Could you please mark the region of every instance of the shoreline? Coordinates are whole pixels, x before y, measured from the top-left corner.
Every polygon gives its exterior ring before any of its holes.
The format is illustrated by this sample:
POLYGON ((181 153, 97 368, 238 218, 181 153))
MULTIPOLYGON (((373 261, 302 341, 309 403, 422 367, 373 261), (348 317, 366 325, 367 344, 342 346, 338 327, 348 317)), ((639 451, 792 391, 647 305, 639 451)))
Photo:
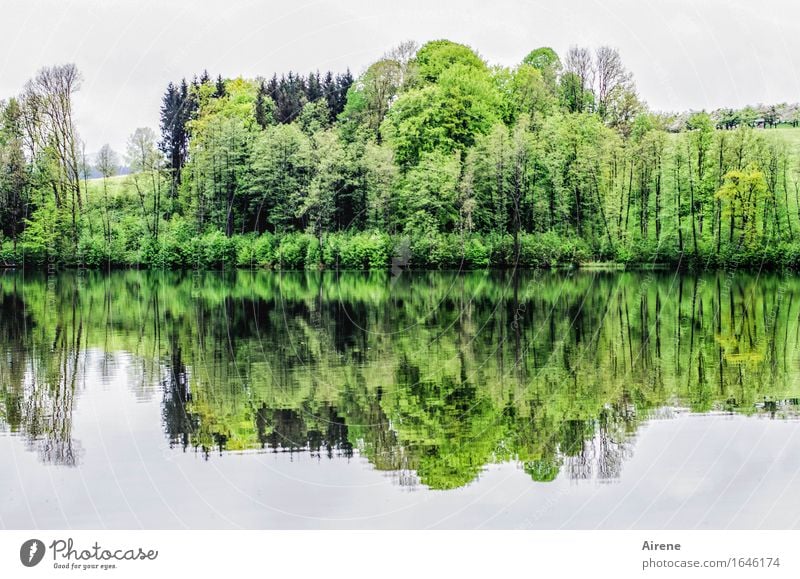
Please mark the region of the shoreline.
MULTIPOLYGON (((422 272, 507 272, 515 270, 524 271, 585 271, 608 272, 644 272, 648 271, 669 272, 718 272, 732 270, 746 272, 775 271, 787 271, 800 273, 800 269, 785 265, 770 263, 763 263, 758 265, 725 263, 717 264, 712 267, 700 267, 684 264, 668 262, 647 263, 643 262, 632 263, 610 262, 586 262, 573 264, 562 263, 545 266, 513 265, 478 267, 401 267, 402 271, 422 272)), ((393 266, 381 267, 349 268, 320 266, 316 267, 286 268, 258 265, 239 264, 226 267, 161 267, 144 264, 79 266, 73 263, 56 267, 55 272, 73 271, 111 272, 116 271, 201 272, 259 271, 278 273, 303 272, 382 272, 393 273, 393 266)), ((53 271, 52 267, 43 267, 39 265, 16 265, 0 264, 0 272, 44 272, 53 271)))

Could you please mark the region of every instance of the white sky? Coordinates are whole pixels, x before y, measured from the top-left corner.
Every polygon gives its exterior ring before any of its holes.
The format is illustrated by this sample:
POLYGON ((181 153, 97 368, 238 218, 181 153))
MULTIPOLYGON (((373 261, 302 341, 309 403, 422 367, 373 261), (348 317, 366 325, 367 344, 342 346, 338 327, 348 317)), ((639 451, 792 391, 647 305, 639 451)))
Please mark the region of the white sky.
POLYGON ((354 75, 400 41, 445 38, 471 45, 491 63, 515 64, 534 47, 551 46, 562 55, 572 43, 594 47, 604 43, 618 48, 627 67, 633 72, 642 98, 655 110, 709 109, 763 102, 800 101, 800 4, 783 0, 492 0, 327 0, 323 1, 187 0, 4 0, 0 18, 0 98, 15 95, 40 66, 75 61, 85 78, 76 106, 79 126, 90 153, 106 142, 122 152, 127 135, 140 125, 157 129, 160 99, 167 82, 208 70, 214 76, 271 76, 273 72, 352 69, 354 75))

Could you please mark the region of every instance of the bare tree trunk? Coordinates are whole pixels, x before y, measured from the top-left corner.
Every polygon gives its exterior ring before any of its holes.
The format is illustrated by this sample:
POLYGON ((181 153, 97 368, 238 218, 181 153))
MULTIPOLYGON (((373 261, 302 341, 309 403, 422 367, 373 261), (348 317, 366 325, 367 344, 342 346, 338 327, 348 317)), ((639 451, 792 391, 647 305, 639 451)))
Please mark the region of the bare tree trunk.
POLYGON ((676 194, 675 198, 676 208, 677 225, 679 248, 679 254, 683 257, 684 250, 683 233, 682 229, 681 210, 681 199, 680 176, 680 161, 676 158, 675 178, 676 188, 676 194))
POLYGON ((694 185, 691 162, 691 151, 688 150, 687 160, 688 162, 688 168, 690 192, 690 210, 692 230, 693 246, 693 253, 696 258, 698 253, 697 240, 696 218, 695 213, 695 204, 694 185))

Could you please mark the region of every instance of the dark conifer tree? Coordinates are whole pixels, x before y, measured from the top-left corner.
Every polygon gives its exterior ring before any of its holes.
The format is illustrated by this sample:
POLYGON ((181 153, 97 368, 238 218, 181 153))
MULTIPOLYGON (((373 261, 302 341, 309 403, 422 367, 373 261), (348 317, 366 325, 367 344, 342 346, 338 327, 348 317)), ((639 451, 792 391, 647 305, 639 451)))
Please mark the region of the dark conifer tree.
POLYGON ((337 90, 336 84, 333 73, 331 71, 327 71, 322 84, 322 88, 328 107, 330 115, 330 119, 334 120, 336 115, 334 114, 337 104, 336 90, 337 90))
POLYGON ((268 88, 262 79, 259 85, 256 97, 255 108, 255 117, 258 124, 262 129, 266 128, 270 124, 270 119, 268 118, 271 112, 267 107, 266 104, 268 96, 268 88))
POLYGON ((309 74, 306 84, 306 97, 308 102, 314 102, 323 96, 319 71, 309 74))
POLYGON ((334 109, 331 111, 332 119, 335 119, 344 109, 346 103, 347 93, 354 80, 353 76, 348 68, 344 74, 337 75, 336 80, 336 96, 334 109))
POLYGON ((275 103, 275 111, 276 120, 281 123, 289 123, 296 119, 306 102, 306 88, 304 79, 300 76, 290 71, 286 76, 282 76, 277 83, 277 88, 272 96, 275 103))
POLYGON ((221 98, 225 97, 227 93, 224 81, 220 73, 217 78, 216 83, 216 90, 214 96, 217 98, 221 98))
POLYGON ((186 161, 189 140, 188 123, 194 116, 196 105, 185 79, 182 79, 179 87, 170 82, 162 99, 160 124, 161 136, 159 147, 166 159, 167 165, 172 175, 172 180, 170 193, 173 198, 177 195, 177 190, 180 184, 181 170, 186 161))
POLYGON ((296 87, 294 92, 296 96, 296 105, 298 108, 298 115, 303 106, 307 101, 307 94, 308 90, 307 83, 306 79, 301 75, 297 74, 295 78, 296 87))
MULTIPOLYGON (((287 85, 287 79, 283 74, 277 83, 277 87, 273 95, 273 99, 276 105, 275 112, 276 120, 280 123, 285 123, 287 117, 290 113, 288 104, 287 85)), ((291 73, 289 73, 290 79, 291 77, 291 73)))
POLYGON ((22 114, 18 101, 12 97, 2 111, 0 118, 0 163, 0 225, 0 231, 10 237, 16 247, 18 235, 22 230, 28 202, 28 184, 29 178, 23 146, 22 114))
POLYGON ((279 86, 277 74, 273 74, 272 78, 268 81, 267 86, 267 94, 274 100, 276 100, 279 86))

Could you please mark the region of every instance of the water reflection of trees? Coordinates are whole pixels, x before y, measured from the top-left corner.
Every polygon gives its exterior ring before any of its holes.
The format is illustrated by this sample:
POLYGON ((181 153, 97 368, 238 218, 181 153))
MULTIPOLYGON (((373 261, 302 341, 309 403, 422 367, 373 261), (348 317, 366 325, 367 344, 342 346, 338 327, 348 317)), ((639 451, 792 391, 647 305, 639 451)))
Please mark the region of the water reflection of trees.
POLYGON ((492 274, 408 273, 396 279, 380 274, 235 272, 226 276, 122 272, 108 276, 88 275, 77 292, 74 277, 64 273, 54 282, 8 275, 0 278, 0 337, 4 354, 2 422, 38 447, 44 460, 68 464, 76 461, 70 421, 83 353, 93 347, 105 352, 126 351, 145 361, 141 388, 161 386, 163 426, 172 445, 204 453, 258 449, 271 452, 309 452, 321 457, 352 456, 355 449, 380 470, 404 473, 400 478, 442 489, 459 487, 475 479, 487 464, 514 459, 534 481, 551 481, 560 473, 575 479, 613 480, 619 477, 639 424, 658 409, 678 402, 697 412, 716 410, 783 417, 794 415, 797 399, 800 280, 776 276, 716 275, 693 277, 654 274, 556 273, 492 274))
POLYGON ((3 362, 0 366, 0 379, 2 386, 2 400, 0 404, 0 424, 4 424, 11 432, 24 436, 27 446, 38 453, 43 461, 70 466, 76 463, 79 447, 72 437, 72 413, 82 357, 83 322, 74 302, 62 305, 47 332, 33 322, 19 291, 0 295, 0 338, 3 350, 3 362))

